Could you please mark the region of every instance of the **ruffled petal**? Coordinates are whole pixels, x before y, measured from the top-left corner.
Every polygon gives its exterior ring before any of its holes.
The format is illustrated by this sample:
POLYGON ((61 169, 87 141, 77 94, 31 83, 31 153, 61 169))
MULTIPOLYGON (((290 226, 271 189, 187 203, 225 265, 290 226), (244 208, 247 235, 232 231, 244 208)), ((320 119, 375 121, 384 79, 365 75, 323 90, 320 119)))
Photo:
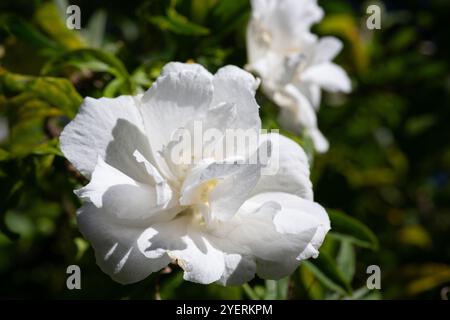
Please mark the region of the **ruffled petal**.
POLYGON ((314 108, 308 99, 292 84, 288 84, 283 90, 275 93, 274 97, 274 101, 278 104, 283 107, 279 119, 282 125, 295 132, 299 132, 299 128, 306 128, 317 127, 317 117, 314 108))
POLYGON ((342 49, 343 46, 341 41, 337 37, 326 36, 328 37, 323 37, 318 40, 314 50, 313 56, 313 60, 315 64, 332 61, 339 53, 342 49))
MULTIPOLYGON (((324 209, 316 203, 287 193, 273 192, 260 194, 250 199, 244 204, 242 211, 247 213, 243 215, 244 219, 259 219, 259 234, 245 229, 246 235, 238 234, 233 234, 234 239, 238 239, 249 245, 256 259, 258 276, 265 278, 274 279, 283 277, 291 273, 298 265, 300 260, 317 257, 319 248, 323 241, 326 234, 330 228, 329 219, 324 209)), ((252 220, 252 224, 255 228, 256 223, 252 220)))
POLYGON ((134 180, 118 170, 109 165, 99 158, 97 165, 92 175, 90 183, 84 187, 76 191, 76 194, 82 199, 92 203, 98 208, 102 208, 118 218, 126 220, 143 219, 148 219, 161 214, 163 210, 173 209, 169 205, 173 197, 171 188, 163 181, 158 184, 144 184, 134 180))
POLYGON ((310 29, 313 24, 318 22, 322 19, 324 14, 322 9, 318 6, 316 0, 270 0, 266 1, 256 0, 251 1, 252 7, 252 19, 260 26, 259 30, 267 30, 270 34, 271 47, 275 50, 283 51, 287 52, 295 49, 297 50, 301 48, 302 40, 309 37, 310 29))
POLYGON ((73 121, 66 126, 60 136, 61 149, 69 161, 86 177, 90 178, 95 167, 99 156, 111 165, 133 177, 138 179, 134 166, 134 160, 132 154, 135 150, 139 150, 150 162, 153 157, 145 131, 142 119, 133 97, 129 96, 122 96, 114 99, 104 98, 98 99, 86 98, 80 108, 79 112, 73 121))
POLYGON ((190 228, 187 234, 182 239, 186 246, 184 249, 178 250, 174 250, 167 252, 172 259, 175 259, 178 264, 184 271, 183 278, 186 280, 203 284, 207 284, 218 281, 224 272, 225 268, 224 256, 223 252, 214 246, 208 238, 200 231, 196 228, 190 228))

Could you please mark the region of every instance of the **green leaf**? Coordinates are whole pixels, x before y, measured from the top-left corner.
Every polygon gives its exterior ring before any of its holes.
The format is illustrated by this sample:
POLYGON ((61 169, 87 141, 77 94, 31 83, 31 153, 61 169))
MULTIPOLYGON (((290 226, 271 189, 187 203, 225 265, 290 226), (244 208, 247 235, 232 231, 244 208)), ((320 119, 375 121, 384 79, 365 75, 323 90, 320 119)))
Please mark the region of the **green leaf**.
POLYGON ((48 37, 39 31, 33 25, 14 15, 0 15, 0 26, 8 32, 24 42, 40 49, 44 49, 51 52, 55 53, 64 50, 59 44, 48 37))
POLYGON ((5 150, 0 148, 0 161, 4 161, 9 159, 10 154, 9 152, 5 150))
POLYGON ((351 242, 347 239, 342 241, 340 247, 337 258, 337 265, 344 275, 350 284, 352 280, 355 272, 355 255, 354 248, 351 242))
POLYGON ((82 101, 81 97, 68 79, 61 78, 49 77, 37 77, 14 74, 0 69, 0 86, 9 93, 16 93, 16 95, 6 100, 6 111, 10 113, 14 112, 21 117, 18 119, 29 118, 30 113, 33 117, 40 116, 55 116, 61 113, 72 118, 76 113, 82 101))
POLYGON ((284 300, 287 298, 288 292, 289 281, 289 277, 288 277, 278 280, 266 280, 265 282, 266 286, 266 290, 264 299, 267 300, 284 300))
POLYGON ((123 81, 124 82, 122 78, 116 78, 108 83, 105 87, 103 91, 103 96, 111 98, 117 96, 120 91, 120 89, 123 85, 123 81))
POLYGON ((163 30, 167 30, 177 34, 183 35, 198 36, 208 35, 210 33, 209 29, 202 26, 196 24, 190 21, 184 16, 176 12, 174 8, 171 7, 167 9, 166 16, 155 16, 148 18, 150 22, 154 24, 163 30))
POLYGON ((2 192, 3 196, 0 200, 0 231, 11 240, 15 240, 19 238, 19 234, 10 229, 7 225, 5 220, 5 216, 8 209, 18 203, 24 183, 22 180, 15 180, 17 181, 12 181, 5 183, 2 180, 2 184, 0 185, 0 189, 2 192))
POLYGON ((59 147, 59 143, 57 138, 54 138, 54 139, 46 141, 46 142, 39 145, 34 148, 32 153, 36 155, 52 155, 63 156, 63 155, 59 147))
POLYGON ((84 41, 76 31, 68 29, 64 21, 61 17, 60 13, 57 6, 51 2, 47 2, 42 4, 37 10, 35 14, 34 19, 37 25, 49 35, 54 40, 64 48, 67 49, 77 49, 81 48, 85 46, 84 41))
POLYGON ((352 289, 344 274, 341 272, 332 258, 323 252, 321 252, 317 258, 313 260, 303 262, 304 266, 310 270, 314 275, 323 285, 332 290, 340 293, 346 295, 352 294, 352 289))
POLYGON ((258 294, 248 283, 244 283, 242 286, 243 289, 246 295, 252 300, 260 300, 260 296, 258 294))
POLYGON ((374 250, 378 250, 378 240, 374 233, 365 225, 359 221, 354 218, 347 215, 337 210, 333 210, 327 209, 331 222, 332 232, 329 233, 334 237, 341 239, 346 239, 350 240, 353 244, 374 250))

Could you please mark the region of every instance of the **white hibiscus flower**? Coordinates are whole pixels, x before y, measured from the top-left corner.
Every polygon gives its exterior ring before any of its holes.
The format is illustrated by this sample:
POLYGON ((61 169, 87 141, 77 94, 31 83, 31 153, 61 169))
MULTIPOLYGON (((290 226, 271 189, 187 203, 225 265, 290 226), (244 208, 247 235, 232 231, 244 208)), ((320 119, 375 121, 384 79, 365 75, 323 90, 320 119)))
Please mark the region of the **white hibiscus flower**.
POLYGON ((152 87, 143 95, 96 99, 86 98, 76 118, 66 126, 60 138, 62 151, 77 169, 91 181, 75 193, 85 202, 77 214, 79 228, 94 248, 98 265, 115 280, 121 283, 137 282, 175 261, 184 271, 184 279, 205 284, 216 282, 226 285, 248 282, 256 273, 263 278, 277 279, 293 272, 301 260, 318 256, 318 250, 330 226, 326 211, 313 200, 308 163, 305 153, 296 143, 284 137, 271 134, 263 137, 262 142, 279 148, 279 169, 275 175, 261 175, 261 164, 241 164, 193 155, 196 160, 190 165, 176 165, 167 152, 174 145, 173 134, 179 128, 191 129, 193 121, 200 121, 207 127, 213 127, 224 133, 228 127, 260 131, 260 119, 254 93, 258 84, 253 76, 237 67, 229 66, 222 68, 213 76, 200 65, 176 63, 168 63, 152 87))
POLYGON ((333 37, 319 38, 310 32, 310 26, 323 18, 323 12, 315 0, 252 0, 252 14, 247 31, 248 69, 255 72, 261 77, 263 91, 276 103, 281 107, 280 122, 286 128, 297 131, 302 129, 311 137, 318 152, 326 152, 329 144, 318 128, 316 113, 319 107, 321 98, 321 89, 332 92, 351 92, 351 83, 345 71, 337 65, 331 62, 342 49, 341 41, 333 37))

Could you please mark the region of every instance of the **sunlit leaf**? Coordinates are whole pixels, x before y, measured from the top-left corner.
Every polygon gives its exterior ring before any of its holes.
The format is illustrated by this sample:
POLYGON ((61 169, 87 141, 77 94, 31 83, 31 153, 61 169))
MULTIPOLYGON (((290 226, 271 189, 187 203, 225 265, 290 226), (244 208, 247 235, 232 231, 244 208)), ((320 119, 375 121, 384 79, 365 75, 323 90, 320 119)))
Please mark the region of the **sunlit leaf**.
POLYGON ((19 17, 12 15, 0 15, 0 26, 11 34, 15 36, 26 43, 36 47, 40 49, 44 49, 45 51, 54 53, 62 51, 63 47, 56 42, 51 39, 38 30, 33 25, 19 17))

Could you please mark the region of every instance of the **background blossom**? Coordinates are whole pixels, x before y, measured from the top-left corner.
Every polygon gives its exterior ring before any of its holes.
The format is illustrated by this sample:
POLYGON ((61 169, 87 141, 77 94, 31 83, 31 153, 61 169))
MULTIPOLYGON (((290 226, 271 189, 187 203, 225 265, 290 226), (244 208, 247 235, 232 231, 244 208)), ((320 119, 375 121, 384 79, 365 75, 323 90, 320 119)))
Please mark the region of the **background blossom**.
POLYGON ((169 150, 177 141, 173 134, 180 128, 193 128, 193 121, 201 121, 206 126, 214 127, 225 136, 230 128, 249 129, 259 135, 260 121, 254 95, 257 82, 250 74, 236 67, 228 66, 221 69, 213 76, 200 65, 192 64, 170 63, 162 69, 162 74, 145 94, 136 96, 123 96, 113 99, 86 99, 77 116, 63 131, 60 138, 62 151, 74 165, 90 179, 90 183, 75 192, 86 202, 77 214, 80 230, 93 245, 98 265, 114 279, 122 283, 136 282, 161 269, 174 260, 184 271, 184 279, 205 284, 217 282, 224 284, 241 284, 252 279, 256 272, 261 278, 277 279, 288 275, 296 269, 300 261, 319 255, 318 250, 330 226, 328 216, 323 208, 312 200, 312 187, 309 177, 309 165, 304 151, 294 142, 274 134, 262 137, 261 145, 270 144, 278 149, 279 158, 269 160, 278 162, 279 172, 272 175, 261 176, 262 163, 236 163, 235 157, 221 159, 193 153, 191 163, 175 164, 169 150))

